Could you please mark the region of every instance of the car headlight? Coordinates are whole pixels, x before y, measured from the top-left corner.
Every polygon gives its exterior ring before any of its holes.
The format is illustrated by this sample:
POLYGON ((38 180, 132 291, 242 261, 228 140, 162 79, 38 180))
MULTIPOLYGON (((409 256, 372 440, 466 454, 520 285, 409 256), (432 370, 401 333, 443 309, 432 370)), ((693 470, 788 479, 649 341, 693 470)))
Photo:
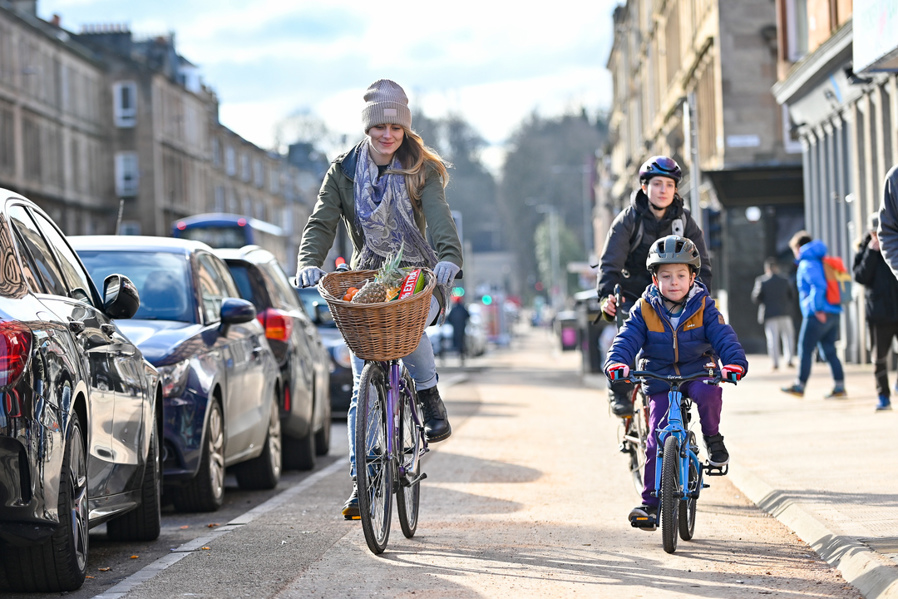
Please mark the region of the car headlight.
POLYGON ((162 366, 158 367, 158 370, 162 384, 163 395, 165 398, 174 397, 180 397, 183 393, 186 387, 189 377, 189 360, 184 360, 172 365, 162 366))
POLYGON ((351 353, 348 347, 343 342, 330 347, 330 353, 335 363, 344 368, 351 368, 351 353))

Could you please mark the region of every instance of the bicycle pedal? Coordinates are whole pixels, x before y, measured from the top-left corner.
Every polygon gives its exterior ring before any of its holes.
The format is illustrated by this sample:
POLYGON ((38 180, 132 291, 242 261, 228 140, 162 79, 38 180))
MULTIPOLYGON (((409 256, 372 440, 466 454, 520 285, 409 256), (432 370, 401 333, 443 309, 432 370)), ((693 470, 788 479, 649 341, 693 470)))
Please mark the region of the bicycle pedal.
POLYGON ((649 516, 647 517, 637 516, 630 519, 631 527, 638 528, 651 531, 652 530, 656 530, 657 526, 657 522, 655 517, 649 516))
POLYGON ((624 441, 619 444, 619 452, 622 453, 630 453, 629 442, 625 441, 624 441))
POLYGON ((706 474, 709 476, 723 476, 727 475, 728 471, 728 464, 721 466, 714 466, 710 464, 706 464, 705 467, 706 474))

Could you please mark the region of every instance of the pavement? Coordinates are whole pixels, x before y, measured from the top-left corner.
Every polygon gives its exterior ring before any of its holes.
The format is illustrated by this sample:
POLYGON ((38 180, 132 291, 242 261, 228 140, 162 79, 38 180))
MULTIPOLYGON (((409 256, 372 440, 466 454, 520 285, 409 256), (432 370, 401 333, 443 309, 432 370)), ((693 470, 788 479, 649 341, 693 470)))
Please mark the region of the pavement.
MULTIPOLYGON (((731 456, 729 478, 757 506, 779 520, 831 564, 867 598, 898 598, 898 435, 898 410, 875 412, 876 396, 872 365, 844 364, 848 396, 843 399, 823 399, 834 384, 827 363, 815 363, 803 399, 782 392, 780 388, 792 384, 796 369, 782 367, 775 372, 767 355, 750 355, 747 377, 736 386, 725 385, 721 430, 731 456)), ((584 384, 605 388, 603 374, 584 374, 584 384)), ((895 374, 890 372, 890 380, 895 384, 895 374)), ((898 408, 898 392, 893 400, 898 408)))

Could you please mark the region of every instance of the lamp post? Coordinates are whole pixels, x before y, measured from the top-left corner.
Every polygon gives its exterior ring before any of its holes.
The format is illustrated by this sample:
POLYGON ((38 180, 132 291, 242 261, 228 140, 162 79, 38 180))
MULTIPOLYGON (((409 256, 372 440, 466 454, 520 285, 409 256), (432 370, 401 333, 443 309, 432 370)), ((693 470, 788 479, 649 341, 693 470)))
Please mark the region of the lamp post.
POLYGON ((557 312, 561 307, 563 298, 566 296, 566 278, 561 271, 558 223, 558 213, 555 206, 548 204, 540 204, 536 206, 538 212, 546 214, 548 219, 550 240, 550 274, 551 280, 550 295, 552 308, 557 312))

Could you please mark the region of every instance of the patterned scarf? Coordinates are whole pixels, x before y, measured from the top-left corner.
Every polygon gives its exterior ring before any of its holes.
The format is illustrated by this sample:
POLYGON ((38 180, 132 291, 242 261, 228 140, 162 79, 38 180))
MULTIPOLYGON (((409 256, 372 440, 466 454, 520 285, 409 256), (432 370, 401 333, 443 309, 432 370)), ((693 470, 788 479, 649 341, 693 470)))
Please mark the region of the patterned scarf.
MULTIPOLYGON (((414 211, 406 187, 405 176, 400 174, 386 174, 378 178, 378 167, 370 157, 369 144, 360 151, 355 173, 354 191, 356 227, 363 232, 364 242, 359 261, 359 269, 378 269, 389 255, 404 247, 401 266, 426 267, 433 268, 438 261, 435 253, 421 233, 414 218, 414 211)), ((402 168, 395 156, 389 168, 395 170, 402 168)))

